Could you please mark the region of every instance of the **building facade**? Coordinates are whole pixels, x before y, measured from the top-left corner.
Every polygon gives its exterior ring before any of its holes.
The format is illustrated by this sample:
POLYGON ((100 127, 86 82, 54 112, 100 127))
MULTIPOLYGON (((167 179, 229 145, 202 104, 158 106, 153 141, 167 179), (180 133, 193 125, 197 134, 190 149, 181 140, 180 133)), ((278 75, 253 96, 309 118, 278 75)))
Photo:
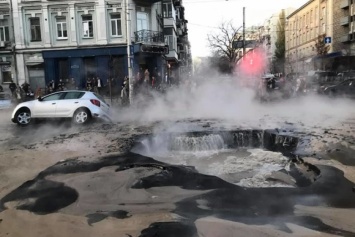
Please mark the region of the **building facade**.
POLYGON ((355 58, 355 0, 334 0, 334 42, 333 47, 334 51, 342 55, 333 61, 333 68, 340 71, 345 70, 354 70, 355 68, 354 62, 355 58))
POLYGON ((1 69, 0 78, 0 82, 5 83, 10 83, 13 77, 15 71, 14 68, 15 62, 14 49, 15 45, 14 36, 14 30, 12 14, 11 10, 12 8, 12 2, 8 1, 0 1, 0 71, 1 69))
MULTIPOLYGON (((316 41, 319 35, 325 35, 332 38, 333 34, 333 0, 310 0, 287 17, 286 32, 286 62, 285 71, 288 73, 292 72, 299 73, 305 72, 314 69, 314 63, 312 62, 313 58, 317 56, 317 52, 315 46, 316 41)), ((329 53, 333 52, 333 44, 329 42, 329 53)))
POLYGON ((262 41, 265 52, 267 59, 267 63, 269 66, 270 72, 274 73, 281 72, 284 70, 275 71, 275 65, 273 65, 273 62, 275 58, 276 44, 277 41, 279 36, 281 35, 279 31, 282 30, 281 26, 285 25, 287 16, 288 16, 296 9, 292 8, 286 8, 288 9, 283 9, 279 12, 272 15, 266 20, 261 28, 262 30, 262 41))
POLYGON ((32 88, 43 88, 49 81, 53 80, 57 82, 62 79, 74 78, 78 88, 83 88, 87 78, 98 77, 105 83, 108 78, 118 78, 122 79, 129 74, 130 67, 134 75, 139 71, 147 69, 151 72, 159 70, 163 73, 168 68, 166 58, 169 54, 169 44, 164 37, 164 6, 163 1, 151 0, 93 0, 89 1, 73 0, 24 0, 8 1, 4 0, 0 2, 0 52, 2 60, 2 68, 1 83, 7 83, 12 77, 19 85, 26 81, 30 83, 32 88), (4 47, 1 47, 3 41, 4 47))
POLYGON ((182 78, 187 78, 191 75, 192 69, 192 64, 191 47, 188 38, 188 33, 187 24, 188 22, 185 18, 185 8, 182 0, 164 0, 163 3, 164 27, 165 42, 169 47, 169 52, 166 56, 167 64, 167 72, 169 76, 179 80, 182 78))
POLYGON ((327 70, 340 71, 350 69, 355 69, 351 62, 355 53, 355 46, 354 42, 355 38, 355 23, 353 17, 355 8, 353 0, 310 0, 287 17, 286 36, 286 61, 287 59, 286 71, 299 73, 314 70, 327 70), (318 36, 325 36, 323 40, 330 49, 325 55, 317 55, 316 44, 318 36))

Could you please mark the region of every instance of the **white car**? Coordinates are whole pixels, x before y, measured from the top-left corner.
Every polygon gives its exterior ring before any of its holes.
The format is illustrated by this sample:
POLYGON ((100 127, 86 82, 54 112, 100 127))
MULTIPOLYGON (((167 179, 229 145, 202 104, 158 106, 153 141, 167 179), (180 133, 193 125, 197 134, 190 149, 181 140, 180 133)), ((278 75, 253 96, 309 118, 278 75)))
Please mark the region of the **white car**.
POLYGON ((93 92, 74 90, 64 91, 57 92, 41 97, 36 100, 21 103, 16 106, 12 114, 11 120, 15 123, 24 126, 30 124, 31 120, 37 118, 72 118, 74 123, 79 124, 87 123, 92 118, 101 118, 107 120, 111 120, 110 115, 110 107, 101 96, 93 92))

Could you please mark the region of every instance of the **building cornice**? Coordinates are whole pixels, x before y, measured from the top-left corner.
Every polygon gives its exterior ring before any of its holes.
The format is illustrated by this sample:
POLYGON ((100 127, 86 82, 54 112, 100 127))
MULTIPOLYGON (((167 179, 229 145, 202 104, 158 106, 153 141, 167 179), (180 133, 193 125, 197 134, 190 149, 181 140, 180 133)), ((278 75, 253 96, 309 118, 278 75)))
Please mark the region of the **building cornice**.
POLYGON ((299 8, 297 9, 288 16, 285 18, 288 19, 290 18, 302 10, 307 6, 316 0, 310 0, 307 2, 299 8))

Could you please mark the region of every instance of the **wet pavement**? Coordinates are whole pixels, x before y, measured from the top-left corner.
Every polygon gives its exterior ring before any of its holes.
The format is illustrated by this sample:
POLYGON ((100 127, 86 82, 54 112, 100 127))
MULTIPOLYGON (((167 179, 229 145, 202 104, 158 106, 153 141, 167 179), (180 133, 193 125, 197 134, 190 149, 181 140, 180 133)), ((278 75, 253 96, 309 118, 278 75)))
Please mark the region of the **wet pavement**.
POLYGON ((70 215, 80 215, 87 218, 88 226, 105 221, 107 218, 128 219, 142 211, 171 213, 179 216, 178 221, 170 222, 157 222, 142 230, 140 236, 198 236, 198 231, 194 223, 199 219, 212 216, 224 220, 252 225, 272 225, 277 229, 287 233, 292 233, 286 224, 291 223, 324 233, 345 236, 355 236, 355 232, 349 231, 326 224, 321 219, 311 216, 294 214, 298 205, 314 207, 355 208, 354 183, 344 177, 344 172, 335 167, 308 163, 301 158, 308 155, 325 160, 335 159, 344 164, 354 165, 352 149, 331 143, 328 151, 321 152, 310 149, 311 141, 315 136, 318 140, 333 139, 327 132, 324 136, 300 132, 288 127, 269 130, 248 130, 224 129, 222 133, 214 128, 220 121, 209 121, 199 120, 190 122, 196 130, 184 134, 188 136, 202 136, 213 133, 223 134, 225 140, 237 147, 261 146, 265 149, 282 153, 290 159, 291 169, 285 172, 296 180, 296 187, 292 188, 275 187, 271 188, 247 188, 232 184, 214 176, 201 174, 192 167, 180 165, 173 165, 131 152, 132 148, 139 146, 142 140, 149 139, 155 126, 140 125, 100 124, 80 128, 60 124, 64 129, 54 130, 58 125, 37 125, 21 130, 16 127, 2 126, 0 130, 10 132, 6 141, 2 141, 2 145, 21 144, 26 149, 36 148, 40 144, 44 146, 64 142, 89 133, 110 134, 110 142, 105 146, 106 155, 88 160, 80 157, 62 161, 41 171, 34 179, 25 182, 1 198, 0 204, 2 212, 6 210, 9 203, 14 203, 16 209, 29 211, 39 215, 63 212, 70 215), (263 131, 262 141, 257 135, 263 131), (31 137, 42 132, 44 136, 31 137), (308 176, 304 174, 310 171, 314 175, 308 176), (317 177, 311 181, 310 177, 317 177), (115 152, 120 154, 110 155, 115 152))

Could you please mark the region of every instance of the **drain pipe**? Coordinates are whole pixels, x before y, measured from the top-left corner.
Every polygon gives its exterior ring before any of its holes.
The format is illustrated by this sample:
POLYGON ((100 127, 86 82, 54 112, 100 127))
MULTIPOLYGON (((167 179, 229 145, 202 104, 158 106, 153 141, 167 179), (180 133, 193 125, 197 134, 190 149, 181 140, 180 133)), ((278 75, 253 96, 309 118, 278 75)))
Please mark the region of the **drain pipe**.
MULTIPOLYGON (((16 49, 15 31, 14 22, 13 5, 12 0, 10 0, 10 12, 11 30, 13 35, 13 39, 11 41, 11 48, 13 59, 14 68, 15 74, 15 80, 17 85, 19 85, 18 74, 17 66, 16 49)), ((13 73, 12 75, 12 81, 13 79, 13 73)))
POLYGON ((125 0, 125 8, 126 24, 126 28, 127 48, 127 61, 128 68, 129 88, 129 103, 132 104, 133 102, 133 98, 134 82, 132 69, 133 65, 133 57, 131 54, 131 46, 132 48, 131 41, 131 22, 129 8, 129 1, 131 0, 125 0))

